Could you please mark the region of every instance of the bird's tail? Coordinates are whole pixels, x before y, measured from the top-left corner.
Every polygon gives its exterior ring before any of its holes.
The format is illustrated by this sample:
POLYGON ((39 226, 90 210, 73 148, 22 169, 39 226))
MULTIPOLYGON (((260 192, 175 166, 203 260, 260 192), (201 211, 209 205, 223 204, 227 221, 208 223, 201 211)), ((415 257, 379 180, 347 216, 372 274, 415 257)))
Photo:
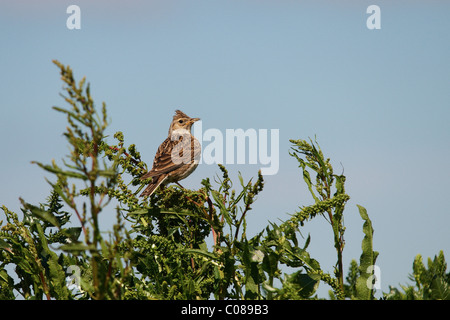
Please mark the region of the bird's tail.
POLYGON ((153 177, 152 181, 141 194, 140 196, 142 197, 147 196, 151 196, 158 187, 166 180, 167 176, 168 175, 161 175, 157 177, 153 177))

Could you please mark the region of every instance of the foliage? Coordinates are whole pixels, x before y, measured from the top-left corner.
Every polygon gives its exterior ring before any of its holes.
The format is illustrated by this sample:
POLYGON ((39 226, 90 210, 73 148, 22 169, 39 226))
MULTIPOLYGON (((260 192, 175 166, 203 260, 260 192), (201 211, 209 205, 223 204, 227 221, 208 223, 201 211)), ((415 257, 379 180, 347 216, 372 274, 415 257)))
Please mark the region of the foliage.
POLYGON ((440 251, 438 255, 433 258, 435 259, 428 258, 427 267, 423 263, 422 255, 418 254, 415 258, 413 264, 413 273, 410 277, 410 280, 415 282, 415 285, 401 286, 402 291, 397 288, 390 286, 390 291, 384 294, 384 299, 395 300, 450 300, 450 272, 446 272, 447 266, 443 251, 440 251))
MULTIPOLYGON (((203 179, 199 190, 186 190, 174 185, 158 190, 150 197, 138 197, 146 182, 139 179, 148 169, 134 143, 126 147, 123 132, 114 133, 115 144, 108 142, 106 132, 108 121, 105 102, 98 114, 84 78, 77 84, 70 68, 54 61, 60 70, 65 92, 63 96, 70 108, 53 107, 66 116, 68 125, 64 134, 70 146, 70 153, 60 166, 53 160, 51 164, 35 163, 53 176, 50 194, 45 203, 34 206, 22 199, 22 217, 2 206, 6 224, 0 223, 0 299, 278 299, 317 299, 316 291, 321 283, 329 285, 331 298, 373 299, 373 288, 366 285, 373 275, 369 267, 374 265, 378 254, 373 249, 373 229, 365 208, 358 206, 363 222, 364 237, 359 265, 353 260, 347 279, 348 284, 344 284, 342 254, 344 247, 344 207, 349 198, 345 191, 345 175, 335 175, 330 159, 326 159, 317 143, 292 139, 291 155, 298 160, 306 184, 314 200, 314 205, 300 207, 290 218, 278 224, 271 222, 260 232, 252 236, 247 235, 246 219, 264 186, 264 181, 260 171, 256 180, 245 182, 240 174, 236 189, 224 166, 219 165, 220 176, 203 179), (333 274, 327 274, 307 250, 312 238, 308 235, 303 244, 299 242, 300 229, 306 222, 320 216, 326 217, 333 235, 336 260, 333 274), (111 231, 100 230, 99 215, 112 213, 105 209, 113 199, 117 202, 116 221, 111 231), (289 268, 293 273, 282 273, 289 268)), ((420 278, 420 285, 424 293, 427 280, 420 278)))

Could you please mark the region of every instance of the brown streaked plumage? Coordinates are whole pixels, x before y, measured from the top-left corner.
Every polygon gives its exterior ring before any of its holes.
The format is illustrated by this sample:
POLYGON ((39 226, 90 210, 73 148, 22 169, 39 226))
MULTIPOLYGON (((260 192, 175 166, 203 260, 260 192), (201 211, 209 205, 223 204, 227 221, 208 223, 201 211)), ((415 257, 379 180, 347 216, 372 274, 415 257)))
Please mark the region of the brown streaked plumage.
POLYGON ((141 196, 150 196, 161 185, 165 185, 171 182, 178 182, 191 174, 197 166, 199 161, 201 150, 200 142, 191 134, 192 124, 201 119, 197 118, 191 118, 179 110, 176 110, 176 113, 172 120, 166 140, 159 146, 154 159, 152 169, 141 177, 142 180, 152 178, 151 182, 141 194, 141 196))

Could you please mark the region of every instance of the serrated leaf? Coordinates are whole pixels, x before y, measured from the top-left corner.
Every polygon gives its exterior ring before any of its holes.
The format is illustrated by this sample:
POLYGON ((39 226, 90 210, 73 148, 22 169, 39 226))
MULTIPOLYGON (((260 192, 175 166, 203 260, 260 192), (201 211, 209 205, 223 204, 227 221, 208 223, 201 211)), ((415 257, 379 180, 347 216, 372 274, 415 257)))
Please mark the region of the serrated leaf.
POLYGON ((25 202, 22 198, 20 200, 25 209, 29 210, 33 216, 38 218, 43 221, 47 222, 58 228, 60 227, 60 224, 58 220, 54 215, 54 214, 48 211, 39 208, 35 206, 25 202))
POLYGON ((450 300, 450 288, 449 283, 447 283, 442 277, 438 277, 434 279, 433 280, 430 287, 431 291, 431 298, 435 300, 450 300))
POLYGON ((65 280, 66 276, 64 271, 62 267, 58 262, 56 254, 52 252, 48 261, 47 261, 49 268, 51 283, 53 289, 57 295, 55 298, 59 299, 63 299, 65 300, 69 298, 69 291, 66 286, 66 282, 65 280))
POLYGON ((71 228, 64 229, 63 228, 62 233, 66 236, 73 242, 77 241, 81 233, 82 229, 81 227, 69 227, 71 228))

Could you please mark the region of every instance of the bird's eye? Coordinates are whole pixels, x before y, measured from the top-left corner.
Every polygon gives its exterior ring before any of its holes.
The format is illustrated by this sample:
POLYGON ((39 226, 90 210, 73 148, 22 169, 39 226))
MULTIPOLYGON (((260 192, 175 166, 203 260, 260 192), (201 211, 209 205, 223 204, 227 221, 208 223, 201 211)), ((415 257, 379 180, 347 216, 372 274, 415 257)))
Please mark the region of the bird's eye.
POLYGON ((183 120, 180 119, 178 122, 181 124, 183 123, 183 120))

